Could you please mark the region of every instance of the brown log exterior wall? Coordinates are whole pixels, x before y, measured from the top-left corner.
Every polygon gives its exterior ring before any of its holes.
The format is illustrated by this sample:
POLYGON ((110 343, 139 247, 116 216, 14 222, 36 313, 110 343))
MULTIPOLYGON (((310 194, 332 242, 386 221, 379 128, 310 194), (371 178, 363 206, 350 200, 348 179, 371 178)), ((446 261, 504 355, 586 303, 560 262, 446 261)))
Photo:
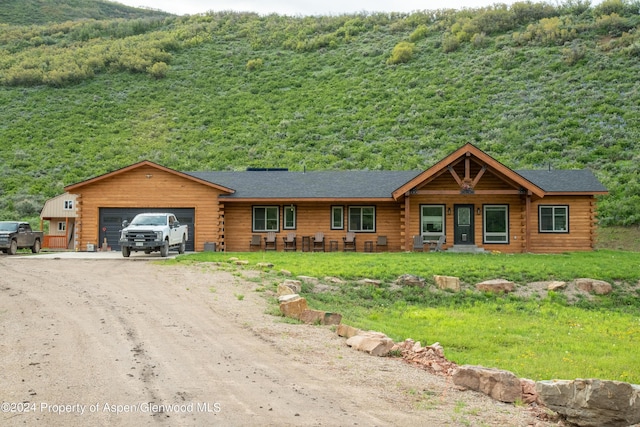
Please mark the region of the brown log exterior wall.
POLYGON ((141 167, 123 174, 118 174, 84 186, 76 191, 78 216, 81 220, 77 223, 78 243, 76 250, 84 250, 88 244, 99 245, 99 208, 125 208, 136 207, 159 208, 195 208, 195 251, 203 251, 205 242, 217 242, 221 241, 219 222, 218 199, 220 192, 212 188, 152 167, 141 167))

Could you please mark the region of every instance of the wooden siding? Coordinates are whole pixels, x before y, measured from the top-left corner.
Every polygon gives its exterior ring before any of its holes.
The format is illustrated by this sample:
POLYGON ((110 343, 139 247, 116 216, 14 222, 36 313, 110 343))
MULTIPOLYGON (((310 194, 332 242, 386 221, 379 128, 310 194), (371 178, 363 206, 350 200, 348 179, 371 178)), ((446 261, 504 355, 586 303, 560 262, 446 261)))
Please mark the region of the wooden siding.
MULTIPOLYGON (((325 236, 326 251, 330 251, 330 240, 338 241, 338 251, 343 251, 343 238, 348 231, 348 206, 376 206, 376 229, 375 233, 365 232, 356 232, 356 250, 360 252, 364 251, 365 241, 371 241, 375 244, 378 235, 387 236, 388 246, 383 250, 394 251, 401 251, 401 237, 400 233, 401 213, 400 204, 395 202, 370 204, 364 203, 320 203, 304 202, 295 204, 296 208, 296 230, 283 230, 282 225, 283 208, 288 207, 292 203, 257 203, 231 202, 224 205, 225 220, 224 225, 225 246, 226 251, 248 251, 252 234, 259 234, 263 239, 267 232, 252 232, 252 206, 279 206, 280 218, 280 229, 277 233, 277 247, 279 251, 283 250, 283 238, 290 232, 295 232, 297 237, 297 250, 302 251, 302 236, 314 236, 316 232, 323 232, 325 236), (344 230, 331 230, 331 206, 344 206, 344 230)), ((264 238, 261 246, 264 247, 264 238)))
POLYGON ((220 191, 147 165, 139 168, 79 187, 75 191, 78 197, 76 207, 80 219, 77 224, 78 237, 76 250, 84 250, 89 243, 99 246, 99 208, 127 208, 132 207, 147 208, 195 208, 195 229, 194 246, 196 251, 203 251, 205 242, 220 242, 221 238, 220 233, 218 203, 220 191))

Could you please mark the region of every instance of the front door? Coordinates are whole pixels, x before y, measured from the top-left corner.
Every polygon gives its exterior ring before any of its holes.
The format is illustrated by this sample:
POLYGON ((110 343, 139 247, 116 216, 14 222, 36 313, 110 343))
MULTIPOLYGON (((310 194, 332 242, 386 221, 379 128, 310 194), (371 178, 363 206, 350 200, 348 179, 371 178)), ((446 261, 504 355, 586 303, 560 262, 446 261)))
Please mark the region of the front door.
POLYGON ((474 245, 474 218, 473 213, 474 205, 454 205, 454 244, 459 245, 474 245))

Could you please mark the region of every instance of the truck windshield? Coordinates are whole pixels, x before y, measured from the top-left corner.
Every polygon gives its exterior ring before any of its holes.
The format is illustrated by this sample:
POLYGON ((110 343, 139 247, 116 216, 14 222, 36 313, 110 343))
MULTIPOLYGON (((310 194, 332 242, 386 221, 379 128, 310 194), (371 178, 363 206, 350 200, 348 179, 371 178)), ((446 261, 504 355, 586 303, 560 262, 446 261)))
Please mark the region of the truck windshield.
POLYGON ((0 222, 0 231, 16 232, 18 228, 18 223, 14 222, 0 222))
POLYGON ((162 226, 167 224, 167 217, 162 215, 145 215, 141 216, 136 216, 131 223, 131 225, 145 225, 158 226, 162 226))

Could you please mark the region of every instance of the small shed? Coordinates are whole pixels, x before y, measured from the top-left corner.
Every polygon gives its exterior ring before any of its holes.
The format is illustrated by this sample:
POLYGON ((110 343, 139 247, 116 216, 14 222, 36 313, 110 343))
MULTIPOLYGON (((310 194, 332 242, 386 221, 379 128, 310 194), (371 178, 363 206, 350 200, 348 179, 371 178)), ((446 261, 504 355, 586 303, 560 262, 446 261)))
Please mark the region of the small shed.
POLYGON ((76 208, 77 196, 69 193, 65 193, 48 200, 47 200, 40 214, 41 224, 41 229, 45 230, 45 221, 49 222, 48 232, 44 237, 43 247, 50 249, 73 249, 75 246, 74 242, 75 238, 75 229, 77 214, 76 208))

